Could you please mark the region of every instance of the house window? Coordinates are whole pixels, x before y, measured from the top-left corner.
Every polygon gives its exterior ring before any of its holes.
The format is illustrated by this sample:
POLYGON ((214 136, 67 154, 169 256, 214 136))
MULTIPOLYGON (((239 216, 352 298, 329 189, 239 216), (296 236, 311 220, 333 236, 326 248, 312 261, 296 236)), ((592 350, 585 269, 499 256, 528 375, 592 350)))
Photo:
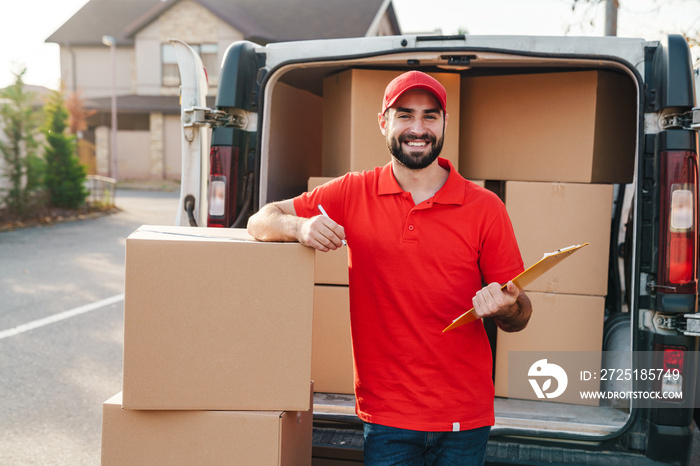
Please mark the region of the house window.
MULTIPOLYGON (((161 50, 162 70, 162 85, 166 87, 174 87, 180 85, 180 79, 175 50, 173 44, 162 44, 161 50)), ((189 45, 199 54, 207 73, 210 86, 218 83, 219 66, 218 59, 218 44, 191 44, 189 45)))
POLYGON ((218 75, 220 67, 218 56, 218 48, 217 44, 202 44, 198 51, 208 75, 209 83, 211 85, 216 85, 218 82, 218 75))

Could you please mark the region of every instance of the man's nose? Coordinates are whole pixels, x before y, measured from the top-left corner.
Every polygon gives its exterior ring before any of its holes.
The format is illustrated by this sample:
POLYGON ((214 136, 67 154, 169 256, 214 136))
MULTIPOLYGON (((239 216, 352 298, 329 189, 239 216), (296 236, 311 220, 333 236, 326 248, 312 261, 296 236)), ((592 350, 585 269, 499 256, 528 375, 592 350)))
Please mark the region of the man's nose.
POLYGON ((426 126, 423 120, 419 118, 415 118, 412 122, 409 129, 410 129, 411 133, 417 135, 422 135, 426 133, 426 126))

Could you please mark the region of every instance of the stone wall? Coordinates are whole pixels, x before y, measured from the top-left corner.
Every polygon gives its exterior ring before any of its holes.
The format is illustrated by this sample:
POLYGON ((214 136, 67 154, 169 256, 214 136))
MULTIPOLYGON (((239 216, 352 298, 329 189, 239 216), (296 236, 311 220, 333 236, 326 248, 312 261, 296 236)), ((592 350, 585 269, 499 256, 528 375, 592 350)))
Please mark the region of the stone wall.
POLYGON ((166 43, 173 38, 177 38, 191 44, 214 43, 218 42, 218 33, 220 20, 210 11, 199 4, 191 0, 185 0, 178 3, 174 6, 163 13, 158 20, 160 28, 160 35, 161 43, 166 43))

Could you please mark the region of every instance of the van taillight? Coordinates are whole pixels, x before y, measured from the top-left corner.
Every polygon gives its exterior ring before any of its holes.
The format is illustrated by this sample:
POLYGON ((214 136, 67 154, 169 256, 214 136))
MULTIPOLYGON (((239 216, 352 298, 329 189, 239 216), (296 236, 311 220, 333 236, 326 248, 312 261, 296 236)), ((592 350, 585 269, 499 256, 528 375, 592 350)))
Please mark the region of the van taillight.
POLYGON ((655 344, 654 347, 656 362, 654 366, 662 370, 660 377, 655 378, 655 390, 665 393, 673 393, 677 396, 671 396, 664 399, 664 401, 683 401, 683 384, 685 372, 685 364, 686 348, 682 346, 672 346, 659 344, 655 344))
POLYGON ((210 169, 208 191, 208 202, 209 208, 207 226, 212 227, 228 227, 235 214, 236 188, 236 175, 238 152, 238 148, 229 146, 212 146, 210 154, 210 169))
POLYGON ((662 208, 660 219, 660 231, 658 285, 664 292, 690 294, 696 293, 698 264, 697 251, 698 240, 697 227, 698 216, 697 195, 698 166, 696 153, 691 151, 666 151, 660 153, 661 171, 660 204, 662 208))

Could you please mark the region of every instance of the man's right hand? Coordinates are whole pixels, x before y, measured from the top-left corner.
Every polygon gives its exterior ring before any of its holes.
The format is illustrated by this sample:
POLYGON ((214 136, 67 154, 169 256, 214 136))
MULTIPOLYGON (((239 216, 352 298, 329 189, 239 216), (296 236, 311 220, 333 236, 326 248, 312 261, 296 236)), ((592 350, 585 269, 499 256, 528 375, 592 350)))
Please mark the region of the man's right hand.
POLYGON ((266 205, 250 218, 248 222, 248 232, 256 239, 262 241, 297 241, 304 245, 324 252, 337 249, 345 238, 344 228, 331 219, 321 215, 310 218, 297 217, 292 199, 271 203, 266 205))
POLYGON ((320 215, 307 219, 305 219, 301 225, 298 239, 300 243, 323 252, 336 249, 342 246, 342 242, 345 238, 345 232, 343 227, 325 216, 320 215))

